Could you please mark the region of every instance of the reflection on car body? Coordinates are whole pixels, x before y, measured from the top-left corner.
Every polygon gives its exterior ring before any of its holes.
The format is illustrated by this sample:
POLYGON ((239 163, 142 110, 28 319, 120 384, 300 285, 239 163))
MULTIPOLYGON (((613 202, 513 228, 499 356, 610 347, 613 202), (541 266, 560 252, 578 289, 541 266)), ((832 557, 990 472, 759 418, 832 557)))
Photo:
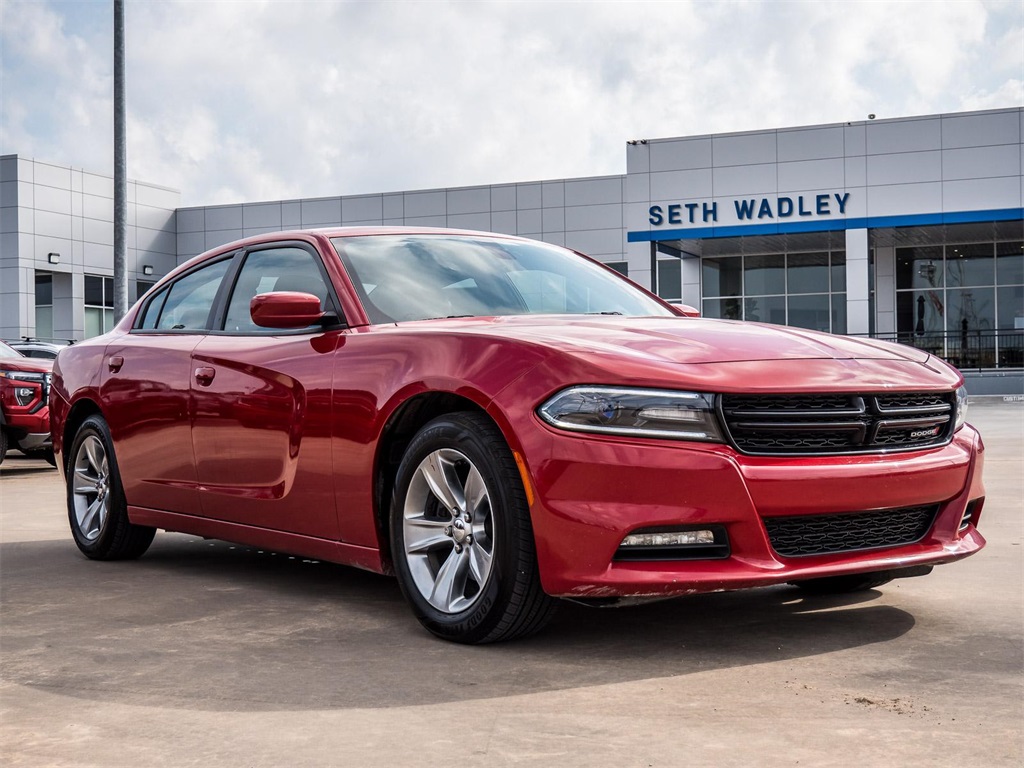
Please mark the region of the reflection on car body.
POLYGON ((809 591, 861 590, 968 556, 985 545, 977 526, 984 502, 981 436, 967 423, 962 376, 946 363, 913 349, 795 329, 691 317, 693 310, 668 305, 611 270, 574 252, 525 239, 477 232, 399 228, 351 228, 265 234, 217 248, 186 263, 158 283, 109 334, 70 347, 58 358, 51 401, 55 449, 67 481, 70 525, 77 545, 92 559, 129 558, 143 555, 158 528, 215 537, 395 574, 415 615, 433 634, 460 642, 490 642, 530 634, 544 626, 561 597, 600 603, 788 583, 809 591))

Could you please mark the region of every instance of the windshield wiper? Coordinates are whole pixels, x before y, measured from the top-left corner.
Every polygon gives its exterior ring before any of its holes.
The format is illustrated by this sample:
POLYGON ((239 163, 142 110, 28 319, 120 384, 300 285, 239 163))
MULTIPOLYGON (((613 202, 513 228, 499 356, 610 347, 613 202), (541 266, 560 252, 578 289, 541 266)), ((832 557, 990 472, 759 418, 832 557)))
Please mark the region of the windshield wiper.
POLYGON ((598 312, 590 312, 585 314, 592 315, 617 315, 621 316, 623 313, 619 311, 602 311, 598 312))

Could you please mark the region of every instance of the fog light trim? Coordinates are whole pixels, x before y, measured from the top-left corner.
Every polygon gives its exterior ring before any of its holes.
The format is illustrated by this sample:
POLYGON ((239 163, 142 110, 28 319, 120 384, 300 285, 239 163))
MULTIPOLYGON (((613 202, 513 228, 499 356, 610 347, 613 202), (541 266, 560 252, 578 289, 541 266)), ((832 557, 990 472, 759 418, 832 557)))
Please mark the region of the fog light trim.
POLYGON ((625 536, 616 552, 614 559, 618 561, 657 561, 725 559, 731 554, 725 526, 714 525, 687 528, 661 527, 636 530, 625 536))

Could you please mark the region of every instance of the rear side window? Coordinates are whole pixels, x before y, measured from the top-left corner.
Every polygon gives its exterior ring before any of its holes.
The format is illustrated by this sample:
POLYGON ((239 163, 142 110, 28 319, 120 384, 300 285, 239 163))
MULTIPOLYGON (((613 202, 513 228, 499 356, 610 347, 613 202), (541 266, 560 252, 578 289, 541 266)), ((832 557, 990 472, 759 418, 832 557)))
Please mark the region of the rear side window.
POLYGON ((166 330, 204 330, 222 281, 230 264, 231 259, 225 259, 196 270, 180 278, 154 296, 145 309, 138 327, 143 329, 166 330))

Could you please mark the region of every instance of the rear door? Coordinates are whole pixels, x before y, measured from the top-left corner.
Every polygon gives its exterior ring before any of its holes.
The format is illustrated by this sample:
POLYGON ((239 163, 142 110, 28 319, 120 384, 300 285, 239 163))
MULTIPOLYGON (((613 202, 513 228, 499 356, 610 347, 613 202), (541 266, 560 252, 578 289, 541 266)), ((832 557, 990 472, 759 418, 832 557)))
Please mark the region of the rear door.
POLYGON ((208 321, 231 262, 231 254, 188 272, 148 300, 130 334, 118 337, 107 346, 103 366, 101 393, 108 422, 117 447, 117 458, 127 500, 130 505, 196 515, 199 510, 198 486, 191 435, 191 353, 207 332, 208 321))

